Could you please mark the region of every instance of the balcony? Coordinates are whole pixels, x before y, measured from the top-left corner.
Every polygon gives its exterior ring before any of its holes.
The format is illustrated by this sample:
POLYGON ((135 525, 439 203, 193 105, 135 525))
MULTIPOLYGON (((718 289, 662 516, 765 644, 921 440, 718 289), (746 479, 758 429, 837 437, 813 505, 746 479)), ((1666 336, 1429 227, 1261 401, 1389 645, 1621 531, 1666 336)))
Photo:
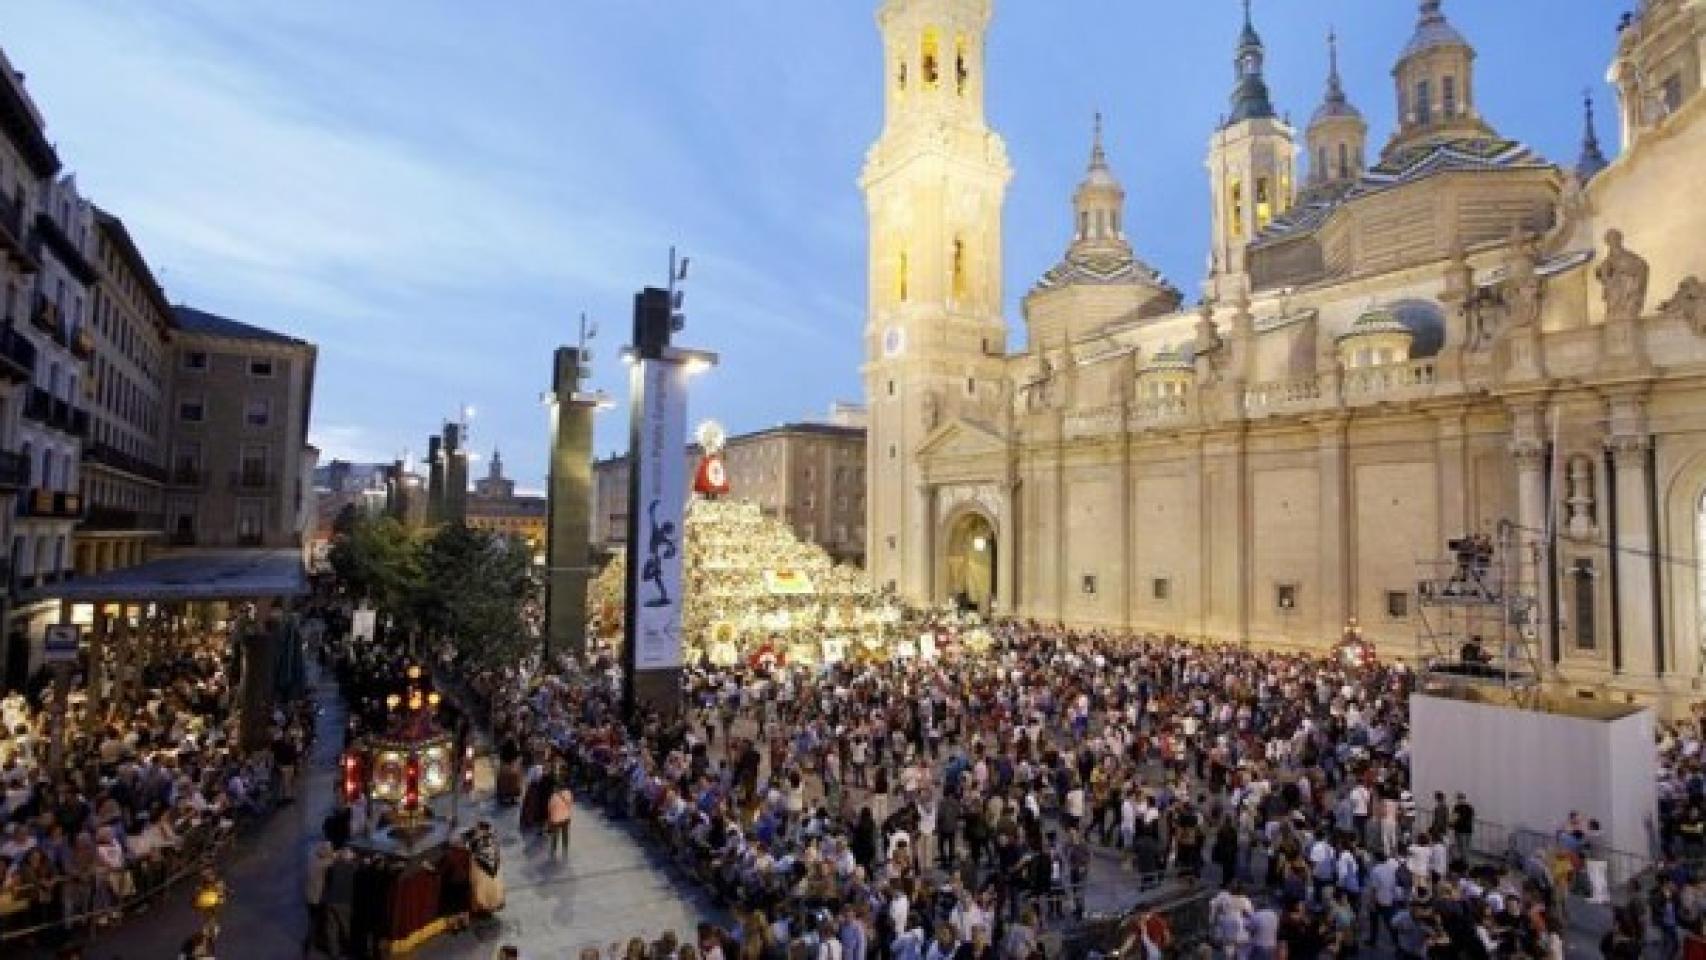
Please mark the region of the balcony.
POLYGON ((37 254, 44 247, 52 251, 56 259, 84 285, 98 282, 99 276, 93 265, 56 220, 44 212, 37 215, 31 240, 32 252, 37 254))
POLYGON ((0 248, 20 265, 26 273, 36 272, 41 267, 26 242, 24 227, 23 209, 9 196, 0 194, 0 248))
POLYGON ((169 483, 168 474, 164 468, 105 443, 94 442, 84 446, 83 455, 86 462, 97 464, 161 484, 169 483))
POLYGON ((95 341, 87 326, 81 326, 74 335, 70 344, 72 352, 78 358, 86 361, 93 358, 96 347, 95 341))
POLYGON ((252 469, 244 469, 231 474, 231 488, 239 492, 256 493, 270 492, 276 488, 276 479, 264 471, 252 469))
POLYGON ((159 531, 163 529, 164 516, 156 513, 146 513, 120 508, 98 505, 91 505, 79 528, 83 531, 159 531))
POLYGON ((41 330, 57 338, 61 336, 61 316, 59 308, 55 303, 38 293, 31 316, 32 322, 41 330))
POLYGON ((87 411, 73 406, 69 401, 56 398, 41 388, 33 386, 26 396, 22 414, 26 418, 77 437, 84 437, 88 432, 89 417, 87 411))
POLYGON ((29 383, 33 377, 37 353, 35 345, 16 330, 9 319, 0 330, 0 382, 17 383, 29 383))
POLYGON ((0 451, 0 490, 15 491, 27 485, 29 481, 30 463, 21 453, 9 451, 0 451))
POLYGON ((51 519, 79 519, 82 514, 82 499, 80 494, 49 490, 44 488, 34 488, 25 496, 18 498, 18 516, 51 519))
POLYGON ((51 419, 53 399, 46 390, 33 386, 25 396, 22 412, 24 418, 45 424, 51 419))

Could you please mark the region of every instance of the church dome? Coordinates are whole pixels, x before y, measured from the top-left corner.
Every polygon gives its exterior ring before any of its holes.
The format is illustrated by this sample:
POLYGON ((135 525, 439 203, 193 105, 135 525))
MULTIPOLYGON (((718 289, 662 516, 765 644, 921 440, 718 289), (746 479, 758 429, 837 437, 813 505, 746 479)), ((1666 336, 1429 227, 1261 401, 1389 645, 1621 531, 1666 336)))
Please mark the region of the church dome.
POLYGON ((1468 42, 1458 30, 1446 19, 1442 10, 1442 0, 1422 0, 1420 17, 1415 32, 1400 55, 1400 60, 1406 60, 1433 49, 1449 46, 1468 47, 1468 42))
POLYGON ((1386 307, 1374 307, 1361 315, 1338 339, 1342 340, 1358 337, 1389 334, 1414 335, 1411 330, 1394 311, 1386 307))

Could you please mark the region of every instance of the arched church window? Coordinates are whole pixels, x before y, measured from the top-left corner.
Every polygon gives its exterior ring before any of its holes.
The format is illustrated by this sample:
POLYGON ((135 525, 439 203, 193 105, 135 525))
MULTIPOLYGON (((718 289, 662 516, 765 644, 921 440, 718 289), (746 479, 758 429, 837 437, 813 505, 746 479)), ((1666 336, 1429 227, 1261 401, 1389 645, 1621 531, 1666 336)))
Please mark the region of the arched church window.
POLYGON ((966 298, 968 291, 966 260, 966 246, 963 237, 956 236, 953 242, 952 255, 952 285, 953 295, 956 301, 962 301, 966 298))
POLYGON ((1448 76, 1442 79, 1442 116, 1448 119, 1457 115, 1457 105, 1456 82, 1455 77, 1448 76))
POLYGON ((896 291, 897 299, 902 302, 906 302, 909 298, 909 258, 906 252, 902 251, 898 257, 896 291))
POLYGON ((1316 174, 1318 178, 1324 179, 1331 175, 1327 164, 1328 152, 1326 147, 1323 145, 1317 147, 1316 166, 1316 174))
POLYGON ((1078 231, 1080 239, 1088 238, 1089 232, 1089 215, 1088 211, 1079 213, 1079 226, 1078 231))
POLYGON ((1338 146, 1338 174, 1340 178, 1348 178, 1351 172, 1350 168, 1348 144, 1341 142, 1338 146))
POLYGON ((1430 82, 1425 78, 1416 83, 1415 106, 1416 124, 1429 124, 1432 120, 1430 82))
POLYGON ((1257 178, 1256 185, 1255 209, 1256 213, 1256 229, 1260 230, 1267 225, 1273 215, 1273 205, 1270 187, 1270 182, 1267 177, 1257 178))
POLYGON ((928 88, 935 88, 939 82, 939 38, 938 31, 934 28, 929 28, 924 33, 922 42, 921 61, 921 67, 924 85, 928 88))
POLYGON ((962 36, 956 40, 956 59, 955 68, 956 90, 959 96, 964 96, 968 90, 970 73, 966 39, 962 36))
POLYGON ((1228 204, 1227 213, 1229 224, 1228 234, 1235 238, 1243 236, 1244 222, 1243 194, 1241 181, 1234 179, 1231 184, 1228 191, 1228 204))
POLYGON ((898 63, 896 77, 897 88, 899 92, 905 93, 908 85, 908 65, 905 59, 901 59, 898 63))

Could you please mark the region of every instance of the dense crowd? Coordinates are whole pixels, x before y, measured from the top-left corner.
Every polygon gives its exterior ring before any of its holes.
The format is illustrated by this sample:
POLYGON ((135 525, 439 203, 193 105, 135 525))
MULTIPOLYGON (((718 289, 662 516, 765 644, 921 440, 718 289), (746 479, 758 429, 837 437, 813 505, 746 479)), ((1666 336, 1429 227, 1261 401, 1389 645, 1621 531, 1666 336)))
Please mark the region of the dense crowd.
MULTIPOLYGON (((639 820, 739 916, 731 930, 710 929, 670 954, 851 960, 1038 957, 1047 934, 1144 885, 1199 882, 1208 897, 1204 946, 1230 957, 1350 956, 1378 942, 1407 957, 1562 957, 1561 876, 1544 857, 1506 870, 1468 857, 1476 816, 1466 797, 1412 797, 1408 784, 1406 702, 1413 680, 1403 667, 1005 623, 987 651, 813 668, 697 667, 686 674, 690 711, 679 722, 648 721, 634 732, 618 723, 619 693, 607 658, 562 679, 524 681, 519 673, 482 677, 500 744, 500 786, 520 800, 524 826, 544 824, 540 803, 566 784, 639 820)), ((1119 935, 1127 955, 1166 956, 1185 939, 1159 914, 1137 914, 1119 935)))
POLYGON ((273 711, 270 745, 250 752, 239 749, 224 634, 180 641, 146 662, 108 671, 101 691, 85 690, 80 675, 70 685, 59 757, 53 756, 54 690, 46 676, 0 702, 0 824, 0 938, 55 943, 82 925, 105 925, 150 904, 174 878, 188 875, 229 839, 237 823, 291 797, 296 766, 314 728, 310 709, 287 705, 273 711))

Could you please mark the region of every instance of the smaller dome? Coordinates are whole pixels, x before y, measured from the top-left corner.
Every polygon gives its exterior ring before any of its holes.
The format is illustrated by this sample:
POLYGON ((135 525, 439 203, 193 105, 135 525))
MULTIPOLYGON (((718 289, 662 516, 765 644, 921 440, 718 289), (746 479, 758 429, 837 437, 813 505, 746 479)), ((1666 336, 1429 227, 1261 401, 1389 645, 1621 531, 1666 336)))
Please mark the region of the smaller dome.
POLYGON ((1442 0, 1422 0, 1419 19, 1416 30, 1400 55, 1400 60, 1406 60, 1434 48, 1449 46, 1469 47, 1468 42, 1446 18, 1442 10, 1442 0))
POLYGON ((1242 78, 1235 87, 1231 99, 1231 110, 1227 124, 1233 124, 1252 119, 1270 119, 1277 116, 1271 100, 1270 92, 1263 78, 1259 73, 1242 78))
POLYGON ((1310 125, 1314 126, 1330 119, 1341 118, 1347 118, 1362 120, 1363 116, 1357 108, 1346 100, 1328 100, 1318 107, 1311 118, 1310 125))
POLYGON ((1357 337, 1388 334, 1398 334, 1414 337, 1414 331, 1398 317, 1396 313, 1385 307, 1374 307, 1360 316, 1338 339, 1343 340, 1357 337))

